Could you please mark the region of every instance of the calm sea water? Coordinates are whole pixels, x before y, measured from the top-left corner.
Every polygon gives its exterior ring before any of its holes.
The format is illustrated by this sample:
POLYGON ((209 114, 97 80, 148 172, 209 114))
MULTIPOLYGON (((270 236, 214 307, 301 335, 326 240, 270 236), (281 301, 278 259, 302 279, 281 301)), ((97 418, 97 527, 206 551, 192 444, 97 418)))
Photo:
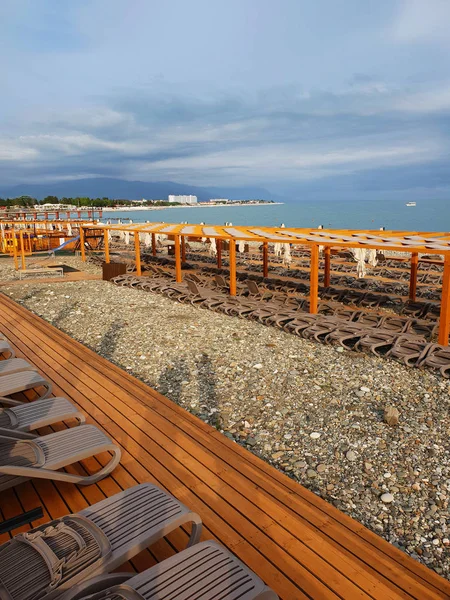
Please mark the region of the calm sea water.
POLYGON ((130 218, 135 222, 160 221, 171 223, 183 222, 222 225, 226 222, 231 222, 235 225, 277 226, 283 223, 288 227, 315 227, 322 225, 327 228, 376 229, 383 227, 387 229, 415 231, 450 231, 450 201, 442 200, 417 201, 417 207, 406 207, 405 202, 379 201, 367 201, 361 202, 349 201, 295 202, 277 205, 249 206, 240 206, 200 208, 179 207, 159 210, 140 211, 104 212, 103 221, 111 219, 114 224, 117 218, 124 220, 130 218))

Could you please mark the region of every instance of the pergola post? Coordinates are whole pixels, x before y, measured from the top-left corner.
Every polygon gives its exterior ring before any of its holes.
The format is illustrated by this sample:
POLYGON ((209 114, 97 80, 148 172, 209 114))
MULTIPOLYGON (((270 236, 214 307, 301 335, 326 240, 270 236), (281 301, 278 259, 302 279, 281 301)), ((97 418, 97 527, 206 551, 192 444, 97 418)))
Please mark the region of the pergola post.
POLYGON ((448 342, 450 330, 450 254, 446 253, 444 257, 444 267, 442 287, 441 303, 439 327, 438 342, 444 346, 448 346, 448 342))
POLYGON ((180 237, 179 235, 175 235, 175 264, 176 282, 181 284, 182 280, 181 263, 180 241, 180 237))
POLYGON ((156 242, 156 234, 152 233, 151 235, 152 245, 152 255, 155 256, 157 255, 156 242))
POLYGON ((319 248, 317 244, 311 245, 311 254, 310 277, 310 307, 309 312, 312 314, 317 314, 318 310, 318 304, 319 270, 319 248))
POLYGON ((236 242, 232 237, 229 242, 229 263, 230 285, 230 296, 236 296, 236 242))
POLYGON ((330 277, 331 255, 331 248, 330 246, 326 246, 324 250, 324 287, 329 287, 330 285, 330 277))
POLYGON ((139 234, 136 230, 134 233, 135 259, 136 267, 136 272, 137 276, 141 276, 142 274, 141 262, 140 247, 140 239, 139 234))
POLYGON ((80 245, 81 255, 81 259, 84 263, 86 261, 85 242, 85 233, 84 229, 82 225, 80 225, 79 234, 80 232, 80 245))
POLYGON ((104 229, 104 253, 105 263, 110 263, 109 241, 109 230, 104 229))
POLYGON ((268 277, 268 266, 269 261, 268 258, 269 253, 268 248, 268 242, 263 242, 263 277, 266 278, 268 277))
POLYGON ((15 270, 18 270, 19 265, 18 264, 17 243, 15 230, 14 228, 11 232, 11 237, 13 249, 13 254, 14 260, 15 270))
POLYGON ((222 241, 221 239, 217 239, 216 241, 217 259, 217 268, 220 269, 222 268, 222 241))
POLYGON ((21 260, 22 270, 26 270, 25 254, 24 243, 23 231, 21 228, 19 231, 20 247, 21 256, 21 260))
POLYGON ((418 256, 419 256, 417 252, 413 252, 411 255, 410 272, 409 298, 412 302, 416 300, 417 281, 418 263, 418 256))
POLYGON ((181 236, 181 262, 184 263, 186 262, 186 245, 185 236, 181 236))

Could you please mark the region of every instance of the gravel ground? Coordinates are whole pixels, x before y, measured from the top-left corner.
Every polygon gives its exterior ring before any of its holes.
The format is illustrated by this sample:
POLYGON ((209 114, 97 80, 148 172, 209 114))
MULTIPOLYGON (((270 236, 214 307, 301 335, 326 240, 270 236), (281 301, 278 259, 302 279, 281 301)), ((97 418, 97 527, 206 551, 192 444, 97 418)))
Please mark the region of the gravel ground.
POLYGON ((450 492, 450 449, 449 382, 432 372, 409 369, 393 361, 348 352, 310 342, 271 328, 174 302, 164 297, 137 290, 117 287, 102 280, 72 283, 43 284, 3 287, 3 292, 108 359, 130 372, 221 431, 428 566, 445 576, 450 576, 448 507, 450 492), (395 406, 400 412, 399 424, 389 427, 383 416, 386 406, 395 406))

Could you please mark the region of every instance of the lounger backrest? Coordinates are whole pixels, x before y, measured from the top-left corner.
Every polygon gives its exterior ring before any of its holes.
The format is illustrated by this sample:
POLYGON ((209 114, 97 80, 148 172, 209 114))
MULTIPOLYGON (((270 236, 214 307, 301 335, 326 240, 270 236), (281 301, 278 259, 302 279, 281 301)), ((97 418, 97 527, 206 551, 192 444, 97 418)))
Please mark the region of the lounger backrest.
POLYGON ((200 295, 200 292, 197 285, 193 280, 189 279, 186 280, 186 281, 188 288, 191 293, 196 295, 200 295))

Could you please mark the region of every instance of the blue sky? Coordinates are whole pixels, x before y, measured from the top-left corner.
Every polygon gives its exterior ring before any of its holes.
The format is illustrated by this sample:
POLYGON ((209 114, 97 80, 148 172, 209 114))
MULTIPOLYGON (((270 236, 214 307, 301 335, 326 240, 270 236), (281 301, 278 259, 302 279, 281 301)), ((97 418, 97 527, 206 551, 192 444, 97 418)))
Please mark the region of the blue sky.
POLYGON ((140 0, 77 0, 72 2, 49 0, 3 0, 0 4, 0 181, 1 185, 101 176, 149 181, 172 180, 199 185, 256 185, 292 195, 299 189, 322 189, 328 194, 335 188, 387 194, 391 192, 442 195, 450 188, 449 154, 450 150, 450 2, 446 0, 277 0, 140 0))

